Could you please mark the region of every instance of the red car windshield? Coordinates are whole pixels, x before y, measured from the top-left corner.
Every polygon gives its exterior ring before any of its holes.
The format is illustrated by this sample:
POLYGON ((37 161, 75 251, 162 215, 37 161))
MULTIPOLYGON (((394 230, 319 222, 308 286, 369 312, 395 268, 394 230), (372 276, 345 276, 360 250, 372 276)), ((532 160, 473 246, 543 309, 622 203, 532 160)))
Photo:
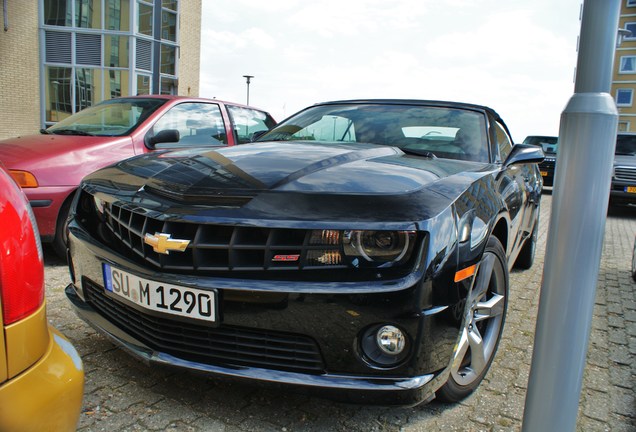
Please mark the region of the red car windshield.
POLYGON ((162 105, 167 101, 165 99, 149 98, 124 98, 105 101, 80 111, 50 127, 43 133, 74 135, 103 136, 121 136, 129 134, 162 105))

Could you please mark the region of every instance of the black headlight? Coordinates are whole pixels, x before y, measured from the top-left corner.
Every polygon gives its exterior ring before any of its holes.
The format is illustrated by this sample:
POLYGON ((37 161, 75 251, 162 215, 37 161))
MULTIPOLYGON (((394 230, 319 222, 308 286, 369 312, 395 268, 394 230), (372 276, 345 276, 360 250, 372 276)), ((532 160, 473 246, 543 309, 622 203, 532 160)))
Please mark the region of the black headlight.
POLYGON ((372 262, 380 264, 385 263, 401 263, 409 258, 415 242, 415 231, 396 231, 380 230, 376 231, 364 230, 352 230, 343 232, 343 247, 345 255, 351 258, 359 258, 368 262, 372 262))
POLYGON ((405 263, 411 257, 416 241, 417 236, 415 231, 379 230, 314 230, 310 232, 307 255, 307 263, 311 266, 318 266, 349 265, 355 267, 388 267, 405 263))

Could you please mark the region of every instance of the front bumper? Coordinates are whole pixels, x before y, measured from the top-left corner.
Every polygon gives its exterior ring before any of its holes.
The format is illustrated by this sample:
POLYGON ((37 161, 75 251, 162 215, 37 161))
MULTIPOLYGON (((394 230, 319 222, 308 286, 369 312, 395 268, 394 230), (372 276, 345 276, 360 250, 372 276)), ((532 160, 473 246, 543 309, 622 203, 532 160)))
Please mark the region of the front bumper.
POLYGON ((610 199, 611 203, 616 204, 636 204, 636 192, 632 192, 629 190, 636 190, 636 182, 627 182, 623 181, 613 180, 611 184, 610 195, 610 199))
POLYGON ((75 431, 81 410, 84 384, 84 370, 78 353, 68 340, 56 329, 49 325, 49 346, 44 356, 34 365, 19 375, 0 386, 0 431, 43 431, 47 430, 64 431, 75 431))
POLYGON ((543 181, 544 186, 552 187, 554 183, 554 179, 556 159, 554 158, 546 158, 543 162, 539 164, 539 168, 543 181))
POLYGON ((230 367, 190 361, 153 349, 111 323, 88 304, 80 299, 75 290, 74 286, 71 284, 66 287, 66 295, 78 316, 117 345, 135 357, 149 364, 182 368, 197 372, 207 373, 226 378, 242 380, 248 380, 265 384, 294 386, 300 391, 308 391, 313 394, 347 402, 387 405, 414 405, 434 398, 434 390, 445 382, 447 374, 433 373, 410 377, 385 377, 330 374, 313 375, 252 367, 230 367))
POLYGON ((174 366, 224 377, 295 386, 301 390, 343 401, 391 405, 413 405, 430 399, 447 378, 448 368, 459 333, 459 323, 452 319, 449 307, 425 305, 431 282, 418 276, 391 283, 356 282, 323 284, 306 282, 243 280, 192 276, 152 272, 131 262, 96 243, 72 223, 69 237, 71 254, 69 260, 73 283, 67 287, 66 294, 79 317, 138 358, 150 363, 174 366), (213 290, 218 293, 219 322, 212 326, 179 322, 119 301, 104 290, 103 262, 141 277, 166 283, 213 290), (409 337, 408 356, 389 366, 375 364, 362 351, 362 340, 369 330, 388 324, 399 326, 409 337), (287 344, 289 340, 303 344, 300 350, 291 349, 282 360, 271 354, 268 344, 287 344), (301 364, 306 358, 298 359, 310 344, 315 355, 311 359, 316 366, 308 369, 301 364), (204 335, 190 343, 192 334, 204 335), (329 288, 321 293, 320 286, 329 288))

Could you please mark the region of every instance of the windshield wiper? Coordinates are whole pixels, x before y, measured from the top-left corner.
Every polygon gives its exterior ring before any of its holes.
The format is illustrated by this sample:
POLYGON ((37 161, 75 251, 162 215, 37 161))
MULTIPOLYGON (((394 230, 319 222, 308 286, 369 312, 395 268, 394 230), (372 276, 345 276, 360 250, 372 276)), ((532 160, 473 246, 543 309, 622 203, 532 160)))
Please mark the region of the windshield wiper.
POLYGON ((52 133, 45 129, 40 129, 39 133, 40 132, 42 134, 50 134, 52 133))
POLYGON ((71 129, 55 129, 55 130, 48 132, 50 133, 62 135, 68 135, 87 136, 93 136, 95 135, 84 131, 71 129))
POLYGON ((430 159, 435 159, 439 158, 432 152, 427 150, 418 150, 410 148, 400 148, 404 153, 414 155, 422 156, 426 157, 430 159))
POLYGON ((264 135, 258 137, 254 142, 263 142, 268 141, 266 142, 275 141, 289 141, 291 137, 289 134, 285 133, 279 133, 277 134, 262 134, 264 135))

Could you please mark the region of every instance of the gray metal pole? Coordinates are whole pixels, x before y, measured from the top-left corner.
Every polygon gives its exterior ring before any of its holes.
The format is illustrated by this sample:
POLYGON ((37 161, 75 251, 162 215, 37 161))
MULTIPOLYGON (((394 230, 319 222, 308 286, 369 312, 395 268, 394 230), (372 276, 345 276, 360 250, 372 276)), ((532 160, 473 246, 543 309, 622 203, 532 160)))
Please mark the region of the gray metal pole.
POLYGON ((561 117, 557 166, 541 293, 533 353, 522 431, 575 431, 576 422, 594 303, 606 218, 617 129, 618 115, 615 103, 609 93, 619 20, 620 0, 586 0, 583 8, 575 90, 561 117))
POLYGON ((250 106, 249 105, 249 88, 251 80, 251 78, 254 78, 254 76, 248 75, 243 75, 244 78, 246 78, 247 90, 247 98, 246 105, 250 106))

